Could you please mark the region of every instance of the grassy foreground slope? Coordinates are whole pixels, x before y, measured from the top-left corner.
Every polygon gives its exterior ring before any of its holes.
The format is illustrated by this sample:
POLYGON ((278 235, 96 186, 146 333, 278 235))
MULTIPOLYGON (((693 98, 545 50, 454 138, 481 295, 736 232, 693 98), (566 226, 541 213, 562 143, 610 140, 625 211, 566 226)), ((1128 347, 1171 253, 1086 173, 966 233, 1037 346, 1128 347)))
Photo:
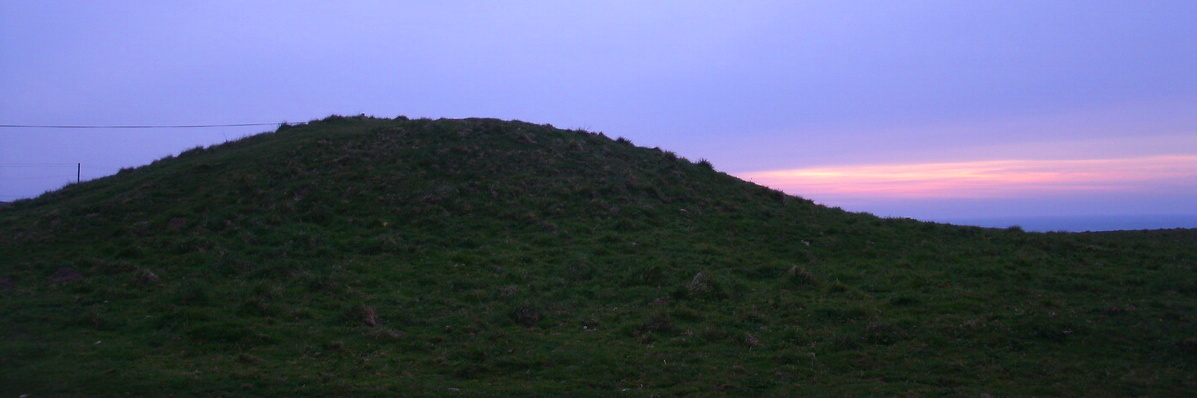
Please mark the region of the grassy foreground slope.
POLYGON ((1075 234, 1038 234, 887 219, 833 209, 740 180, 669 153, 592 133, 490 119, 420 120, 332 117, 208 148, 198 148, 154 163, 0 208, 0 395, 62 396, 155 395, 199 396, 376 395, 546 396, 673 395, 793 396, 1193 396, 1197 391, 1197 235, 1193 230, 1075 234))

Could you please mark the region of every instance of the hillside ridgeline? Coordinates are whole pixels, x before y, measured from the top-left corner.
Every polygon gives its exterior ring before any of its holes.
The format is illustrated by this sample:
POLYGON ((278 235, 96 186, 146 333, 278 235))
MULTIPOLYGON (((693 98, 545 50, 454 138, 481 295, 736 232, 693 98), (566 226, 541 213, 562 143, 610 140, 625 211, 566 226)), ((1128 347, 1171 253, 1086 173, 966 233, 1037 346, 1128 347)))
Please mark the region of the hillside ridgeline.
POLYGON ((590 132, 493 119, 417 120, 336 116, 178 155, 0 208, 0 387, 5 395, 252 395, 605 395, 1026 396, 1190 396, 1197 392, 1197 232, 1180 230, 1079 234, 1039 234, 881 218, 829 208, 718 172, 709 164, 590 132))

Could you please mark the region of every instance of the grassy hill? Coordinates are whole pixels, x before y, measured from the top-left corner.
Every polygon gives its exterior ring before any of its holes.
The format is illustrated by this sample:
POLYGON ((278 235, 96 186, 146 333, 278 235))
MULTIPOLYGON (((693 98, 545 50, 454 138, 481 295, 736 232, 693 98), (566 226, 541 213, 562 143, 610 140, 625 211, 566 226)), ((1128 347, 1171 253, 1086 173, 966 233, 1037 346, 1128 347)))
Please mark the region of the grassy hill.
POLYGON ((0 393, 7 396, 147 396, 431 395, 638 396, 1193 396, 1197 390, 1197 230, 1175 230, 1082 234, 1039 234, 888 219, 828 208, 720 173, 707 164, 589 132, 489 119, 417 120, 337 116, 171 157, 0 208, 0 393))

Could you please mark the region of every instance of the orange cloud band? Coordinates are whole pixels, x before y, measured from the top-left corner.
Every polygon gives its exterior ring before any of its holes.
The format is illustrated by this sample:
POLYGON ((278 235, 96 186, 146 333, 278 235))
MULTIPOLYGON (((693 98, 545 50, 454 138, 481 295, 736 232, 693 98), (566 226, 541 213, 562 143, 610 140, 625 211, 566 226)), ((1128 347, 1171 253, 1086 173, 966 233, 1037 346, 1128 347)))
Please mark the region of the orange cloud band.
POLYGON ((1036 196, 1088 192, 1154 190, 1177 184, 1197 185, 1197 156, 1180 155, 1114 159, 1072 160, 1014 160, 886 165, 858 165, 739 173, 738 177, 795 194, 823 199, 834 198, 992 198, 1036 196))

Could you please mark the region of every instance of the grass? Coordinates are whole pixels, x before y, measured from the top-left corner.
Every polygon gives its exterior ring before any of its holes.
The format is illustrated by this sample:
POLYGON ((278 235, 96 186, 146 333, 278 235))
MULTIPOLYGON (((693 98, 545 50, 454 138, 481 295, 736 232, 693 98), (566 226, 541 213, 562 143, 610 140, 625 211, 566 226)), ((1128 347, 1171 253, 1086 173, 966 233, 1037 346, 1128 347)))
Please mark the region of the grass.
POLYGON ((595 133, 489 119, 417 120, 335 116, 208 148, 196 148, 111 177, 78 184, 0 209, 0 382, 2 394, 41 396, 179 395, 192 396, 366 395, 518 395, 874 396, 1190 396, 1197 392, 1197 273, 1197 230, 1174 230, 1073 234, 952 226, 844 212, 733 178, 711 166, 595 133))

